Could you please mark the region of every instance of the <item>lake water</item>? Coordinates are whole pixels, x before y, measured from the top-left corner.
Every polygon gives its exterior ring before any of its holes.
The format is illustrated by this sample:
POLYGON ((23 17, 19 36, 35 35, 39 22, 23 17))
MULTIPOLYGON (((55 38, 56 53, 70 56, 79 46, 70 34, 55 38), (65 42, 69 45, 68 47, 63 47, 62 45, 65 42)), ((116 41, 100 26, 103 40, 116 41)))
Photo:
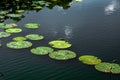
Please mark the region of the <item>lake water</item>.
POLYGON ((71 2, 69 3, 70 7, 68 9, 64 9, 61 7, 56 5, 51 9, 45 7, 41 10, 39 11, 31 10, 27 10, 23 13, 24 17, 20 21, 16 21, 11 19, 7 19, 3 22, 7 23, 11 23, 13 22, 18 24, 19 26, 18 27, 22 28, 23 32, 16 34, 12 34, 12 36, 8 38, 1 39, 1 43, 4 45, 0 48, 0 72, 4 75, 1 75, 0 80, 120 80, 120 75, 115 75, 107 74, 99 72, 94 69, 94 66, 89 66, 82 63, 78 61, 78 57, 82 55, 92 55, 97 56, 106 62, 112 62, 113 60, 117 63, 120 64, 120 0, 83 0, 83 2, 71 2), (39 56, 31 54, 29 50, 32 48, 18 50, 10 49, 6 47, 6 43, 12 41, 12 38, 16 36, 23 36, 31 33, 36 33, 45 36, 45 39, 40 41, 31 41, 33 44, 32 49, 33 47, 42 46, 49 46, 48 43, 49 41, 58 39, 59 38, 63 38, 67 40, 71 43, 72 43, 72 47, 68 49, 76 52, 77 56, 75 59, 64 61, 57 61, 49 58, 48 55, 44 56, 39 56), (24 24, 32 22, 38 23, 42 26, 38 29, 33 30, 24 28, 24 24))

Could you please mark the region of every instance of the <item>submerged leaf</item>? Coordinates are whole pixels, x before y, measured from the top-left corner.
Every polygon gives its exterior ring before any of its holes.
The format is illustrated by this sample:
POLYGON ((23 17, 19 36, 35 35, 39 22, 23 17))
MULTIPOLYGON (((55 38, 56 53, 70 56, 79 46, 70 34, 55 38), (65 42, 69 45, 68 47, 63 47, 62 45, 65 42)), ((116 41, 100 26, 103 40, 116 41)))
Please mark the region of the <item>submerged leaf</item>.
POLYGON ((51 52, 53 52, 53 49, 49 47, 45 47, 41 46, 42 47, 38 47, 31 49, 31 53, 38 55, 45 55, 51 52))
POLYGON ((4 30, 9 33, 18 33, 22 31, 22 29, 18 28, 12 28, 4 30))
POLYGON ((101 63, 101 59, 98 58, 98 57, 90 55, 84 55, 79 57, 79 61, 83 62, 85 64, 91 65, 95 65, 101 63))
POLYGON ((57 51, 51 52, 49 55, 50 58, 58 60, 67 60, 72 59, 76 57, 76 53, 72 51, 68 50, 59 50, 57 51))
POLYGON ((32 46, 32 43, 28 41, 16 41, 18 42, 14 41, 12 42, 7 43, 7 47, 9 48, 16 49, 28 48, 32 46))
POLYGON ((8 37, 12 34, 6 32, 0 32, 0 38, 8 37))
POLYGON ((13 40, 16 41, 22 41, 26 40, 26 38, 21 36, 17 37, 14 37, 13 40))
POLYGON ((97 65, 95 65, 95 69, 102 72, 116 74, 120 74, 120 65, 115 63, 112 63, 104 62, 102 63, 101 63, 97 65))
POLYGON ((45 37, 44 36, 37 34, 29 34, 25 36, 27 39, 32 40, 41 40, 45 37))
POLYGON ((71 44, 70 43, 63 40, 53 40, 55 41, 50 41, 48 44, 53 47, 56 48, 67 48, 71 47, 71 44))
POLYGON ((24 25, 26 26, 24 27, 28 28, 35 29, 40 27, 40 25, 36 23, 29 23, 24 25))

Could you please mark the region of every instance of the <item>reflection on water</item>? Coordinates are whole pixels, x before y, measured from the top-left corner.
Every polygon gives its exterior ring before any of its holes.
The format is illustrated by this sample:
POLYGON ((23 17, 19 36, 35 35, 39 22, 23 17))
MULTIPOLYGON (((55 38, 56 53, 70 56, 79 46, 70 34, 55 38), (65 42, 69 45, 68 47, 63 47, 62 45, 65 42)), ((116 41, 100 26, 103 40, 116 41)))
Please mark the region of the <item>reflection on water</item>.
POLYGON ((108 4, 105 8, 105 14, 107 14, 108 15, 113 13, 120 8, 120 0, 112 0, 109 5, 108 4))
POLYGON ((71 26, 65 26, 65 30, 64 30, 66 38, 72 38, 73 34, 73 31, 71 26))

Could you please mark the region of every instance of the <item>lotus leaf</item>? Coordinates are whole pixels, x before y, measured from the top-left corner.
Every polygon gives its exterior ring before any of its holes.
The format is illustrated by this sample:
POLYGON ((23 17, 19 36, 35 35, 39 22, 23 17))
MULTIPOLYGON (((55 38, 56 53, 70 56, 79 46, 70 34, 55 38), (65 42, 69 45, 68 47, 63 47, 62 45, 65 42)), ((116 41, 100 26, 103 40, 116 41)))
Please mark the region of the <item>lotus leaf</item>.
POLYGON ((76 53, 72 51, 68 50, 59 50, 57 51, 51 52, 49 55, 50 58, 58 60, 65 60, 72 59, 76 57, 76 53))
POLYGON ((14 37, 13 40, 16 41, 22 41, 26 40, 26 38, 21 36, 17 37, 14 37))
POLYGON ((71 47, 71 44, 70 43, 63 40, 53 40, 55 41, 50 41, 48 44, 53 47, 56 48, 67 48, 71 47))
POLYGON ((90 55, 84 55, 79 57, 79 61, 83 62, 85 64, 91 65, 95 65, 101 63, 101 59, 98 58, 98 57, 90 55))
POLYGON ((116 74, 120 74, 120 65, 115 63, 112 63, 105 62, 95 65, 95 69, 102 72, 116 74))
POLYGON ((0 15, 4 15, 8 13, 8 11, 0 11, 0 15))
POLYGON ((8 37, 12 34, 5 32, 0 32, 0 38, 7 37, 8 37))
POLYGON ((28 41, 16 41, 18 42, 14 41, 12 42, 7 43, 7 47, 10 48, 17 49, 28 48, 32 46, 32 43, 28 41))
POLYGON ((18 28, 12 28, 4 30, 9 33, 18 33, 22 31, 22 29, 18 28))
POLYGON ((12 14, 7 14, 8 17, 14 18, 18 18, 22 17, 22 14, 14 14, 10 13, 12 14))
POLYGON ((16 10, 17 13, 22 13, 26 10, 16 10))
POLYGON ((39 24, 35 23, 29 23, 24 25, 26 26, 24 27, 34 29, 36 28, 39 28, 41 26, 39 24))
POLYGON ((41 40, 45 37, 44 36, 36 34, 29 34, 25 36, 27 39, 32 40, 41 40))
POLYGON ((4 24, 0 26, 0 28, 5 29, 10 28, 12 28, 18 25, 14 23, 10 23, 8 24, 4 24))
POLYGON ((53 52, 53 49, 49 47, 45 47, 41 46, 42 47, 38 47, 31 49, 31 53, 38 55, 45 55, 51 52, 53 52))

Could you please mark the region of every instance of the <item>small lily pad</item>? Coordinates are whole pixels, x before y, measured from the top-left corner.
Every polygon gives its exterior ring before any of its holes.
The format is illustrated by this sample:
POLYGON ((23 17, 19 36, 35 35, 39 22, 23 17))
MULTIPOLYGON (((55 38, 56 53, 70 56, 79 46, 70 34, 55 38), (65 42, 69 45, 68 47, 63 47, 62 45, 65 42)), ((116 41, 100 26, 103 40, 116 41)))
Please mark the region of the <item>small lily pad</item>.
POLYGON ((0 19, 4 19, 6 17, 4 16, 0 16, 0 19))
POLYGON ((11 28, 4 30, 9 33, 17 33, 22 32, 22 29, 18 28, 11 28))
POLYGON ((14 14, 10 13, 12 14, 7 14, 6 16, 13 18, 18 18, 22 17, 22 14, 14 14))
POLYGON ((8 11, 0 11, 0 15, 4 15, 8 13, 8 11))
POLYGON ((26 10, 16 10, 17 13, 22 13, 26 10))
POLYGON ((58 60, 67 60, 72 59, 76 57, 76 53, 72 51, 68 50, 59 50, 57 51, 51 52, 49 55, 50 58, 58 60))
POLYGON ((42 6, 34 6, 36 7, 32 7, 35 9, 42 9, 42 6))
POLYGON ((24 25, 26 26, 24 27, 28 28, 35 29, 40 27, 40 25, 36 23, 29 23, 24 25))
POLYGON ((16 41, 18 42, 14 41, 12 42, 7 43, 7 47, 9 48, 16 49, 28 48, 32 46, 32 43, 28 41, 16 41))
POLYGON ((41 40, 45 37, 44 36, 37 34, 29 34, 25 36, 27 39, 32 40, 41 40))
POLYGON ((6 32, 0 32, 0 38, 8 37, 12 34, 6 32))
POLYGON ((17 37, 14 37, 13 40, 16 41, 22 41, 26 40, 26 38, 21 36, 17 37))
POLYGON ((51 52, 53 52, 53 49, 49 47, 45 47, 41 46, 42 47, 38 47, 31 49, 31 53, 38 55, 45 55, 51 52))
POLYGON ((95 65, 95 69, 102 72, 116 74, 120 74, 120 65, 115 63, 112 63, 105 62, 95 65))
POLYGON ((5 29, 10 28, 12 28, 18 25, 14 23, 10 23, 8 24, 4 24, 0 26, 0 28, 5 29))
POLYGON ((55 41, 50 41, 48 44, 53 47, 56 48, 62 48, 60 49, 64 48, 68 48, 72 46, 71 45, 69 42, 62 40, 53 40, 55 41))
POLYGON ((90 55, 84 55, 79 57, 79 61, 83 62, 85 64, 91 65, 95 65, 101 63, 101 59, 98 58, 98 57, 90 55))

